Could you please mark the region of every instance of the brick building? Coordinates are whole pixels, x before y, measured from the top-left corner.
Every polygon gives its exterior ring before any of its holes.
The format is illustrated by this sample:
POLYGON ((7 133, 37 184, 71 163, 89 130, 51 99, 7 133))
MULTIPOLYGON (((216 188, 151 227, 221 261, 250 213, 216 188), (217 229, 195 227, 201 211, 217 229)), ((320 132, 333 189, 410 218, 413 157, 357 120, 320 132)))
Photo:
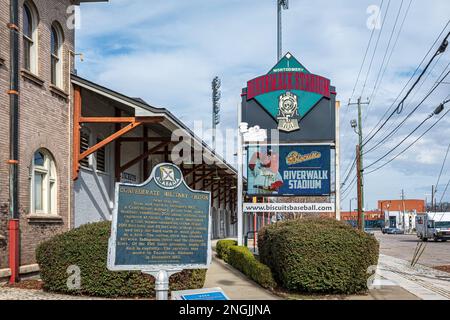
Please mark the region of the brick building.
POLYGON ((416 199, 407 199, 403 200, 379 200, 378 203, 378 210, 385 211, 415 211, 419 213, 422 212, 426 212, 425 202, 424 200, 416 199))
MULTIPOLYGON (((51 235, 69 229, 70 195, 70 171, 71 153, 68 147, 71 129, 68 121, 70 113, 70 72, 73 66, 74 30, 69 28, 66 23, 69 18, 68 7, 83 1, 58 0, 38 1, 17 1, 17 24, 11 25, 10 9, 16 1, 0 0, 0 104, 2 109, 0 119, 0 236, 7 238, 7 221, 10 216, 9 207, 9 193, 10 141, 10 96, 16 94, 19 100, 18 117, 18 159, 17 198, 20 229, 20 265, 29 266, 35 262, 34 251, 37 244, 51 235), (18 92, 10 92, 11 67, 14 57, 11 53, 12 46, 10 34, 11 27, 18 35, 18 92), (51 192, 58 196, 50 196, 51 192)), ((8 267, 7 240, 0 242, 0 269, 8 267)), ((35 269, 34 265, 24 269, 35 269)))
POLYGON ((174 130, 182 129, 193 143, 192 151, 204 155, 200 163, 193 163, 192 159, 184 159, 180 165, 190 187, 212 191, 213 234, 216 238, 234 235, 233 215, 236 198, 235 186, 236 172, 166 109, 153 107, 141 100, 128 97, 86 80, 73 74, 75 55, 75 32, 70 23, 74 18, 73 7, 83 2, 104 2, 108 0, 0 0, 0 119, 0 279, 19 273, 35 272, 39 270, 35 260, 35 250, 38 244, 54 235, 85 223, 110 219, 113 206, 114 183, 118 181, 139 182, 145 181, 154 165, 164 161, 172 161, 170 155, 176 143, 171 140, 174 130))

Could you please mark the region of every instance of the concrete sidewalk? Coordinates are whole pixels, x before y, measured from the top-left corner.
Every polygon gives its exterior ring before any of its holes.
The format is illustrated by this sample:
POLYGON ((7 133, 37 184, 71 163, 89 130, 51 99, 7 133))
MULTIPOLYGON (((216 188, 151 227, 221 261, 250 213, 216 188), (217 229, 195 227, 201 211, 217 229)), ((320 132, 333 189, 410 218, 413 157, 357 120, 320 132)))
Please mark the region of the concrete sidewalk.
MULTIPOLYGON (((212 263, 206 274, 205 288, 221 287, 231 300, 282 300, 283 298, 273 294, 269 291, 264 289, 256 283, 252 281, 246 276, 220 259, 216 257, 215 246, 218 241, 213 241, 213 254, 212 263)), ((368 294, 364 295, 359 295, 339 296, 335 295, 323 296, 315 296, 288 294, 285 299, 316 299, 363 300, 420 300, 420 296, 411 292, 410 288, 395 283, 383 275, 378 274, 376 278, 376 282, 379 286, 370 290, 368 294)))
POLYGON ((212 243, 213 251, 212 256, 212 262, 207 272, 204 288, 221 287, 231 300, 280 300, 283 299, 264 289, 256 283, 251 280, 246 276, 220 259, 216 257, 215 247, 218 240, 213 240, 212 243))
POLYGON ((380 254, 377 274, 393 283, 393 285, 399 286, 420 298, 424 300, 450 300, 450 274, 445 272, 441 271, 422 265, 418 264, 411 268, 409 261, 386 255, 380 254))
POLYGON ((250 280, 240 272, 216 257, 214 251, 213 254, 212 263, 207 271, 205 283, 204 287, 206 288, 221 287, 231 300, 281 300, 281 298, 264 289, 256 283, 250 280))

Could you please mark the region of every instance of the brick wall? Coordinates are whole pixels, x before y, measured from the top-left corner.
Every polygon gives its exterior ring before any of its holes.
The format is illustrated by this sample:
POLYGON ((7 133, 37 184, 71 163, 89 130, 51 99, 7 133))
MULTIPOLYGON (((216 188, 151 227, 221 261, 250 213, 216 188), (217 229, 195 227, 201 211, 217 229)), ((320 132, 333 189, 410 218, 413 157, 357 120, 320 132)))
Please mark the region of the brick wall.
POLYGON ((425 212, 425 202, 424 200, 412 199, 405 199, 404 201, 402 200, 379 200, 378 203, 378 208, 379 210, 388 211, 410 211, 425 212))
MULTIPOLYGON (((31 264, 35 262, 35 249, 37 244, 57 233, 67 230, 70 210, 69 200, 70 184, 70 159, 71 155, 70 140, 71 133, 70 116, 71 109, 70 104, 70 53, 74 46, 74 31, 69 29, 66 24, 68 18, 67 9, 71 4, 70 0, 33 1, 40 18, 38 28, 38 75, 32 76, 21 70, 20 81, 19 134, 19 202, 21 235, 20 260, 21 265, 31 264), (52 154, 56 162, 57 174, 57 213, 62 219, 57 222, 46 220, 35 222, 29 219, 30 209, 30 169, 34 152, 40 148, 45 148, 52 154), (64 34, 63 53, 63 90, 52 89, 50 67, 50 42, 51 26, 54 21, 58 21, 64 34)), ((9 98, 6 92, 9 86, 9 31, 6 26, 9 19, 9 0, 0 0, 0 58, 4 58, 6 62, 4 66, 0 66, 0 102, 2 111, 0 117, 0 235, 6 233, 5 227, 8 216, 8 169, 5 163, 9 155, 9 98)), ((7 256, 7 244, 0 244, 0 268, 8 267, 7 256)), ((22 26, 22 10, 23 0, 19 4, 19 27, 22 26)), ((23 69, 22 48, 22 36, 20 36, 20 68, 23 69)))

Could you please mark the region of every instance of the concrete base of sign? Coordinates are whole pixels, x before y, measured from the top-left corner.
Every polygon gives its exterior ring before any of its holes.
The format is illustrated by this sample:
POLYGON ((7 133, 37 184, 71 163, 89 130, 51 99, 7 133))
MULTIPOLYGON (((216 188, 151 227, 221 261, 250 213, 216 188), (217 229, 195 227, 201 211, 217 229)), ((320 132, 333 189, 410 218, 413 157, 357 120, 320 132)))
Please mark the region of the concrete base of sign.
POLYGON ((171 275, 182 271, 183 270, 172 270, 168 272, 169 271, 163 270, 159 270, 161 271, 142 271, 143 273, 148 274, 154 277, 155 279, 155 288, 156 300, 168 300, 169 283, 169 279, 171 275))

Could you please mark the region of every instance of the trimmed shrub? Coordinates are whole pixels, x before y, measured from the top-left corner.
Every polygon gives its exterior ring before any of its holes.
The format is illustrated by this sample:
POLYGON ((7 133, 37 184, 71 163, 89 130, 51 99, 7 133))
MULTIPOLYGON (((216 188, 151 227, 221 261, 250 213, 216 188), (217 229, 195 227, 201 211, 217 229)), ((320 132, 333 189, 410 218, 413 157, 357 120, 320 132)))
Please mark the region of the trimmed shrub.
POLYGON ((372 236, 353 228, 345 223, 326 218, 307 218, 278 223, 263 228, 258 234, 258 248, 261 262, 269 266, 273 273, 275 279, 279 285, 291 291, 305 293, 330 294, 348 294, 359 293, 367 291, 367 280, 370 275, 367 271, 369 266, 378 264, 379 245, 376 239, 372 236))
MULTIPOLYGON (((44 282, 44 290, 68 294, 107 297, 154 297, 154 278, 137 271, 129 272, 115 272, 107 270, 107 262, 108 240, 110 236, 111 223, 107 221, 98 223, 88 224, 56 236, 38 246, 36 256, 40 269, 41 278, 44 282), (68 287, 68 279, 71 274, 67 271, 69 266, 76 266, 80 267, 81 288, 73 290, 68 287)), ((206 270, 184 270, 183 272, 175 274, 170 277, 170 290, 181 290, 202 288, 205 280, 206 270)))
POLYGON ((230 247, 235 246, 237 245, 237 241, 233 240, 219 240, 218 242, 217 240, 216 249, 217 255, 218 257, 226 262, 228 262, 228 258, 230 247))
POLYGON ((251 252, 247 247, 239 246, 232 246, 229 251, 228 259, 229 264, 242 272, 250 278, 265 288, 272 288, 276 287, 276 283, 273 278, 271 271, 267 266, 257 260, 251 252))

